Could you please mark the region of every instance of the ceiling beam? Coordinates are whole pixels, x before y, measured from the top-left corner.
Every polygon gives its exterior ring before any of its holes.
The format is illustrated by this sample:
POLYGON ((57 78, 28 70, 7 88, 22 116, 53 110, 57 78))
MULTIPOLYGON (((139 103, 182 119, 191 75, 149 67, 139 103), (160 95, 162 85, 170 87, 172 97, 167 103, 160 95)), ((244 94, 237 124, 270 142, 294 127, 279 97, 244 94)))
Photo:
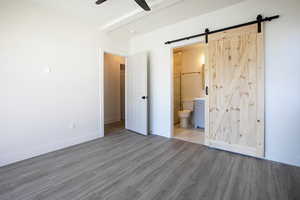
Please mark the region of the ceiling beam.
POLYGON ((105 32, 109 32, 114 31, 114 30, 119 28, 128 24, 144 17, 150 15, 163 9, 165 9, 180 3, 184 1, 185 0, 156 0, 149 3, 150 8, 151 6, 151 11, 147 12, 146 13, 143 9, 139 8, 118 18, 111 21, 100 27, 100 30, 105 32))

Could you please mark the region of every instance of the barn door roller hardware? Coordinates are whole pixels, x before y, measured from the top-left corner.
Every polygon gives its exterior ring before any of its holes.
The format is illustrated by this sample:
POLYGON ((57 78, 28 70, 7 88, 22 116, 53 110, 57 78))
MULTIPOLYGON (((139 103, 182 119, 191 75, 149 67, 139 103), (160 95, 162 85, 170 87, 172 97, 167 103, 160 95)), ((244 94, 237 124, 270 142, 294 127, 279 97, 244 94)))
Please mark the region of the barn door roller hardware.
POLYGON ((255 21, 251 21, 246 23, 240 24, 237 25, 224 28, 212 31, 211 31, 208 29, 206 29, 204 33, 193 35, 186 37, 170 41, 165 42, 165 44, 169 44, 179 42, 185 40, 187 40, 198 37, 205 36, 205 42, 208 43, 208 35, 211 34, 228 30, 237 28, 254 24, 258 24, 258 33, 262 32, 261 31, 261 23, 267 21, 271 21, 280 17, 279 15, 271 16, 272 17, 267 17, 263 18, 262 15, 258 15, 255 21))

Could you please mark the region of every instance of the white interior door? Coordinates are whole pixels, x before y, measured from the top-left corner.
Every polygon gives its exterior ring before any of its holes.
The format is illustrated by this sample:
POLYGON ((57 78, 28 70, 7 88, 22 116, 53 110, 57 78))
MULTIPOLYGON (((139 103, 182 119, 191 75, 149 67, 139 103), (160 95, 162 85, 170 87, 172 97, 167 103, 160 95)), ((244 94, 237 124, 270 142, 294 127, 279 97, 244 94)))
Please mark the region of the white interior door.
POLYGON ((126 72, 127 73, 126 80, 126 129, 145 135, 149 134, 148 133, 148 107, 147 84, 147 52, 136 54, 128 57, 127 61, 126 72))

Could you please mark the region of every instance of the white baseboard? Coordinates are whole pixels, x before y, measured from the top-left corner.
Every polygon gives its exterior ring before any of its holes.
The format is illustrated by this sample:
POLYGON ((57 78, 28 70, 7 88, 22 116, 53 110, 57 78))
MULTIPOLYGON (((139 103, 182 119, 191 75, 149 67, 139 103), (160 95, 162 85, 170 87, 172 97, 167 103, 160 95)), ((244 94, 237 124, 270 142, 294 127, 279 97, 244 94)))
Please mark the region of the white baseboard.
POLYGON ((300 167, 300 157, 296 157, 293 159, 285 160, 287 159, 273 158, 274 157, 270 158, 269 155, 267 155, 265 159, 271 161, 285 164, 293 166, 300 167))
POLYGON ((32 148, 28 147, 27 149, 20 149, 19 151, 9 152, 0 152, 1 156, 0 157, 0 167, 7 165, 24 160, 55 151, 72 146, 82 143, 86 142, 102 137, 100 131, 93 131, 95 132, 90 132, 84 133, 84 136, 83 136, 72 138, 65 140, 58 140, 54 142, 50 143, 43 143, 37 147, 32 148))
POLYGON ((168 138, 171 138, 171 133, 170 135, 171 131, 170 130, 160 131, 150 130, 150 132, 149 130, 150 134, 156 135, 168 138))

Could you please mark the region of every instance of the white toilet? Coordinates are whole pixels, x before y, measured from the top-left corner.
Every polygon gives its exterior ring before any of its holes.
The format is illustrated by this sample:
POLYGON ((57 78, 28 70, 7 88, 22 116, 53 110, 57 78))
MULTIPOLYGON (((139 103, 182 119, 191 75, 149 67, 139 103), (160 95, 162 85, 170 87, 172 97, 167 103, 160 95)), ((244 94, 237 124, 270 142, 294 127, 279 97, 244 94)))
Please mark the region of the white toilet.
POLYGON ((191 120, 191 116, 193 111, 194 105, 194 104, 193 100, 185 100, 181 102, 183 103, 182 104, 183 110, 179 111, 178 112, 178 116, 180 119, 180 127, 183 128, 188 128, 189 126, 189 124, 191 120))

